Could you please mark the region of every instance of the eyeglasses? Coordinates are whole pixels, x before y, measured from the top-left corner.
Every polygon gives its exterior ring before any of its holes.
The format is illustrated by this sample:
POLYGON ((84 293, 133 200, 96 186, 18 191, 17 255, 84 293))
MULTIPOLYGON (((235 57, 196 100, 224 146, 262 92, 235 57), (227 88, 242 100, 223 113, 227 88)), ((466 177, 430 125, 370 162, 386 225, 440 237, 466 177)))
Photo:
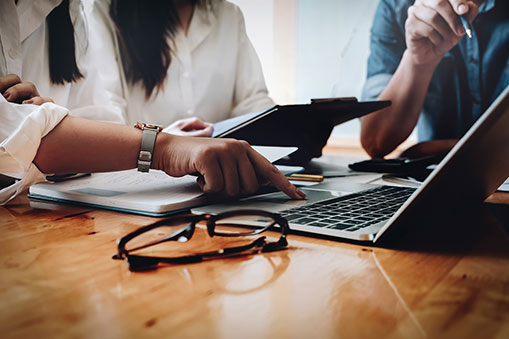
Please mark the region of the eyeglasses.
POLYGON ((180 264, 198 262, 208 259, 235 255, 247 252, 271 252, 286 248, 288 244, 286 237, 290 230, 286 219, 277 214, 259 210, 236 210, 213 215, 208 214, 200 215, 174 216, 140 228, 133 232, 128 234, 117 241, 117 254, 112 257, 120 260, 127 259, 130 271, 138 271, 156 268, 159 263, 180 264), (268 242, 264 235, 249 243, 234 247, 228 247, 213 251, 196 254, 172 257, 131 254, 134 252, 166 242, 174 241, 179 242, 188 242, 195 232, 196 226, 198 222, 206 222, 207 233, 211 237, 244 237, 255 236, 277 225, 281 233, 279 240, 275 242, 268 242))

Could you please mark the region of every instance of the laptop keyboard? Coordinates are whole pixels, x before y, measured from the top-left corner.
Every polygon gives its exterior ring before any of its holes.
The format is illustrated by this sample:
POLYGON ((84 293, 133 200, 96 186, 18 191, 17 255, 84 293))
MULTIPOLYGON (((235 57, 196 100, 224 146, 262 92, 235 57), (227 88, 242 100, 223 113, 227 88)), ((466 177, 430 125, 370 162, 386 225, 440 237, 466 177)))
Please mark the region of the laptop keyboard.
POLYGON ((389 219, 403 204, 415 190, 415 188, 390 186, 382 186, 376 188, 345 196, 334 198, 300 207, 290 209, 278 212, 291 223, 334 229, 349 231, 356 231, 360 229, 389 219))

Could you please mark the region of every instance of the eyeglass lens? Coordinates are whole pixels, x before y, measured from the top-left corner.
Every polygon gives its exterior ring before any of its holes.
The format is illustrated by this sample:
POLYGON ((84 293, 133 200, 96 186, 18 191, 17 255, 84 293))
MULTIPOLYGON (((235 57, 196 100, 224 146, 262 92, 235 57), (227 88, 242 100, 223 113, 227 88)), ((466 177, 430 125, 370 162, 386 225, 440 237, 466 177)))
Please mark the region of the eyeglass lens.
POLYGON ((269 216, 251 215, 243 215, 239 216, 235 216, 222 218, 215 221, 215 226, 214 231, 215 235, 224 236, 231 236, 250 235, 257 234, 272 226, 276 223, 275 219, 269 216))
POLYGON ((276 223, 275 219, 269 216, 251 215, 244 215, 240 216, 233 216, 216 219, 214 223, 214 239, 210 239, 207 234, 204 225, 196 225, 197 231, 193 230, 192 223, 179 220, 178 224, 172 219, 160 222, 158 227, 154 228, 135 237, 126 244, 125 249, 130 252, 136 252, 140 255, 140 250, 144 255, 161 256, 176 256, 185 254, 194 253, 204 250, 211 250, 217 247, 240 246, 252 241, 254 236, 264 231, 276 223), (217 239, 222 237, 233 237, 236 239, 217 239), (192 237, 197 240, 186 244, 192 237))

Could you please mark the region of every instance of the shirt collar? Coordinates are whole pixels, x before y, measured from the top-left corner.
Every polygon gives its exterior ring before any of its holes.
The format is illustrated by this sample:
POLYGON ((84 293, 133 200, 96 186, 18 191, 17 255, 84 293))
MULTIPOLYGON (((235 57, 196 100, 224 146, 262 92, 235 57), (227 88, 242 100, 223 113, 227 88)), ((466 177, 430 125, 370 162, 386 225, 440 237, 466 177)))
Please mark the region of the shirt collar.
MULTIPOLYGON (((486 0, 479 8, 479 12, 482 13, 488 12, 489 11, 493 9, 495 5, 496 0, 486 0)), ((508 0, 504 0, 506 1, 508 0)))
POLYGON ((20 0, 17 5, 16 8, 19 20, 20 32, 20 41, 24 41, 31 34, 36 30, 44 23, 47 16, 52 10, 60 4, 62 0, 49 0, 45 1, 35 0, 20 0))
POLYGON ((192 17, 187 36, 186 37, 189 43, 189 47, 191 51, 195 49, 211 32, 217 19, 215 13, 215 8, 213 8, 211 3, 207 2, 204 6, 197 5, 194 10, 193 17, 192 17))

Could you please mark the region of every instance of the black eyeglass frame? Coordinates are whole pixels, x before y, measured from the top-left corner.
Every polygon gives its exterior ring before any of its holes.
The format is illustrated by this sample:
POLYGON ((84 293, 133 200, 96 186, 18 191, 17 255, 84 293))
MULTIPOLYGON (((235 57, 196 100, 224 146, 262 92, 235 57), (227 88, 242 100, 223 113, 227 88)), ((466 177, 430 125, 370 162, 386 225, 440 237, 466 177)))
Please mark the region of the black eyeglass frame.
MULTIPOLYGON (((127 259, 130 270, 135 271, 151 269, 155 267, 160 263, 177 264, 181 264, 199 262, 209 258, 222 257, 238 254, 250 250, 255 250, 261 252, 270 252, 280 250, 286 248, 288 243, 286 238, 290 230, 287 220, 278 214, 260 210, 235 210, 221 213, 214 215, 209 214, 181 216, 174 216, 161 220, 138 229, 117 240, 117 254, 113 256, 113 259, 127 259), (210 237, 218 236, 227 237, 236 237, 257 235, 266 231, 272 228, 276 225, 280 226, 281 235, 279 240, 275 242, 267 242, 265 236, 260 237, 249 244, 241 246, 226 248, 214 251, 200 253, 193 255, 174 257, 161 257, 131 254, 131 252, 169 241, 177 241, 183 237, 188 241, 193 235, 196 228, 196 224, 203 221, 206 221, 207 232, 210 237), (215 226, 218 220, 244 216, 254 216, 267 217, 273 219, 273 222, 266 226, 259 228, 255 228, 252 232, 230 233, 216 232, 215 226), (125 247, 129 241, 142 234, 162 226, 167 226, 169 222, 187 224, 185 227, 161 239, 127 250, 125 247)), ((252 225, 242 225, 250 227, 252 225)))

